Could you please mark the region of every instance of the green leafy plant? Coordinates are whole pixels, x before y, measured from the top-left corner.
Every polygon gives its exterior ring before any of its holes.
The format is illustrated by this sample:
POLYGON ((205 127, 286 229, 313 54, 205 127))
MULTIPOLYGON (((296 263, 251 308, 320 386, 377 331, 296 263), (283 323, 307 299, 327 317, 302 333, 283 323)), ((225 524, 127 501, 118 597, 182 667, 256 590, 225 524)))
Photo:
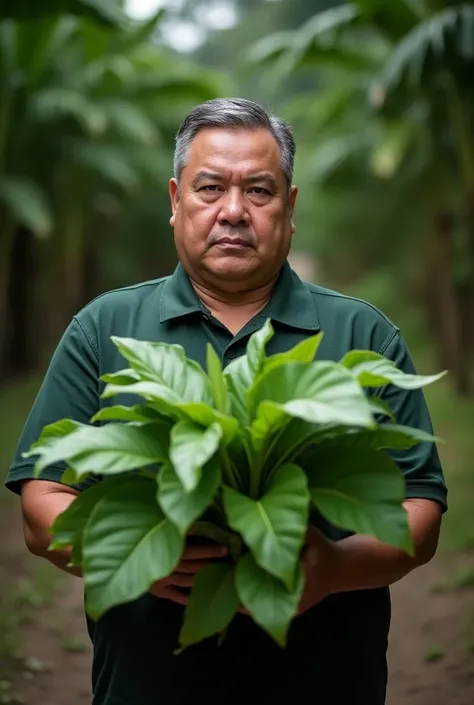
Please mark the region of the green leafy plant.
POLYGON ((102 479, 83 491, 53 525, 51 550, 72 546, 72 563, 83 568, 87 611, 94 620, 116 605, 138 598, 156 581, 169 576, 180 560, 189 532, 228 546, 229 558, 205 568, 197 576, 185 613, 179 642, 184 647, 225 631, 241 605, 276 642, 284 647, 289 626, 298 609, 304 585, 300 559, 313 505, 331 523, 351 532, 366 534, 411 553, 412 543, 403 503, 404 477, 386 449, 406 449, 420 442, 434 442, 434 437, 418 429, 397 425, 387 405, 376 395, 367 392, 391 384, 411 390, 436 381, 441 375, 426 377, 402 373, 390 360, 370 351, 351 351, 339 362, 314 360, 323 334, 310 337, 284 353, 267 356, 264 348, 274 333, 269 321, 248 340, 246 354, 222 369, 221 362, 211 345, 207 351, 207 374, 180 346, 113 337, 113 341, 130 367, 105 376, 104 400, 128 393, 141 400, 140 404, 105 406, 85 425, 66 418, 46 427, 25 457, 36 456, 36 477, 50 464, 66 462, 63 481, 72 485, 97 474, 102 479))

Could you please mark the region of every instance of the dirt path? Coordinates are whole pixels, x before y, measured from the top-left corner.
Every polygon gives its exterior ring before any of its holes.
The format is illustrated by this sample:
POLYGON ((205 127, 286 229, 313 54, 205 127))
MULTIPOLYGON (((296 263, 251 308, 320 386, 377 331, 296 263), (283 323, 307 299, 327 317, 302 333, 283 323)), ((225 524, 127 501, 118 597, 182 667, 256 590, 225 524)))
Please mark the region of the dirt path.
MULTIPOLYGON (((474 556, 470 553, 442 560, 438 559, 401 582, 393 590, 393 622, 390 646, 390 685, 387 705, 474 705, 474 587, 445 591, 434 590, 437 586, 451 584, 461 567, 472 569, 472 574, 465 573, 465 582, 474 583, 474 556)), ((90 653, 82 610, 82 588, 79 580, 65 576, 59 586, 44 584, 42 590, 54 594, 47 605, 23 608, 21 625, 16 627, 18 643, 0 657, 0 703, 21 703, 28 705, 90 705, 90 653)), ((6 577, 11 585, 16 582, 12 574, 13 558, 18 571, 18 555, 24 556, 19 570, 29 572, 43 562, 26 557, 17 529, 0 520, 2 545, 10 547, 0 555, 0 579, 6 577), (11 540, 6 540, 7 525, 11 540)), ((48 578, 56 581, 56 572, 53 568, 48 578)), ((34 595, 35 584, 30 585, 34 595)), ((3 641, 0 630, 0 647, 3 641)))

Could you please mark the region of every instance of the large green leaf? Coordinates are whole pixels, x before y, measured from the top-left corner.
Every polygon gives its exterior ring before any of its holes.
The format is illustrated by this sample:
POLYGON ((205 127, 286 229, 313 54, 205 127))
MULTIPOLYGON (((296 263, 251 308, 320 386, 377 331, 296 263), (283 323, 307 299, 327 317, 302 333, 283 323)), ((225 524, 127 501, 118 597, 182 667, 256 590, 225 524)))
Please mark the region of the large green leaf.
POLYGON ((96 505, 84 532, 83 555, 87 612, 93 619, 97 619, 112 607, 137 599, 149 589, 153 582, 167 577, 177 565, 184 549, 184 539, 171 521, 164 516, 156 501, 156 483, 152 480, 137 476, 133 481, 106 494, 96 505))
POLYGON ((254 377, 250 368, 247 356, 244 355, 231 362, 225 369, 223 373, 227 382, 232 413, 238 420, 241 426, 245 426, 249 424, 249 415, 247 405, 247 394, 248 390, 253 383, 254 377))
POLYGON ((211 404, 212 400, 209 382, 202 368, 194 361, 186 358, 184 349, 179 345, 151 342, 113 336, 112 341, 134 370, 139 374, 142 379, 151 381, 168 388, 175 393, 177 400, 184 402, 195 402, 211 404))
POLYGON ((350 448, 335 443, 318 447, 314 455, 314 465, 308 472, 308 483, 313 502, 322 515, 335 526, 357 533, 373 536, 381 541, 411 553, 413 549, 406 511, 402 505, 405 498, 405 483, 402 473, 394 461, 385 452, 373 450, 370 446, 364 447, 355 446, 350 448))
POLYGON ((166 464, 161 470, 159 476, 159 485, 158 498, 160 506, 165 514, 184 535, 190 527, 212 502, 218 490, 221 480, 220 466, 216 460, 212 460, 203 466, 200 480, 196 487, 190 492, 186 492, 175 470, 170 464, 166 464))
POLYGON ((357 429, 356 431, 336 436, 334 443, 343 443, 347 446, 353 447, 357 445, 368 446, 376 450, 385 449, 408 449, 422 442, 435 442, 440 440, 436 437, 420 429, 396 424, 387 424, 379 425, 378 428, 371 430, 363 430, 357 429))
POLYGON ((259 374, 263 367, 266 357, 265 350, 265 346, 274 335, 274 331, 270 319, 266 319, 264 325, 257 331, 251 335, 247 344, 246 355, 250 369, 254 377, 259 374))
POLYGON ((100 377, 101 381, 102 381, 108 384, 119 385, 128 385, 140 381, 140 375, 134 370, 128 368, 113 373, 105 374, 100 377))
POLYGON ((217 424, 212 424, 209 428, 205 429, 198 425, 189 421, 180 421, 172 427, 170 441, 170 459, 175 471, 183 486, 185 492, 191 492, 196 489, 200 481, 203 467, 216 453, 222 438, 222 428, 217 424))
POLYGON ((341 364, 348 369, 361 386, 374 388, 384 386, 391 383, 403 389, 412 390, 426 386, 442 378, 447 373, 443 372, 435 375, 427 376, 406 373, 396 367, 395 363, 382 355, 369 351, 358 351, 354 350, 347 353, 341 360, 341 364))
POLYGON ((297 613, 304 587, 304 578, 302 569, 298 563, 293 591, 289 592, 279 580, 270 575, 257 564, 251 554, 247 554, 239 561, 236 571, 236 583, 238 595, 243 606, 249 611, 256 623, 260 625, 281 647, 285 646, 287 634, 291 621, 297 613))
POLYGON ((223 374, 221 361, 213 346, 209 343, 207 347, 207 372, 210 382, 211 392, 216 409, 222 413, 226 414, 230 413, 230 401, 226 381, 223 374))
POLYGON ((56 439, 67 436, 79 428, 85 425, 70 419, 65 418, 44 426, 40 436, 36 442, 32 444, 31 449, 42 446, 47 444, 49 439, 54 444, 56 439))
POLYGON ((179 638, 181 646, 188 646, 216 634, 223 632, 229 624, 239 608, 240 604, 235 585, 235 569, 233 565, 226 563, 209 566, 200 571, 197 575, 185 613, 185 617, 179 638))
POLYGON ((318 333, 317 335, 306 338, 284 353, 278 353, 270 356, 265 362, 264 371, 267 372, 274 367, 291 362, 300 362, 309 363, 314 361, 317 351, 322 341, 323 335, 322 333, 318 333))
POLYGON ((255 445, 259 447, 269 438, 270 434, 284 426, 293 418, 321 425, 334 424, 361 427, 370 427, 375 425, 368 401, 359 385, 344 367, 336 363, 323 361, 311 363, 287 363, 271 369, 259 378, 249 393, 249 404, 255 419, 252 424, 252 434, 255 445))
POLYGON ((53 212, 47 194, 38 183, 26 177, 7 175, 3 175, 0 184, 0 202, 8 211, 15 224, 25 227, 40 237, 46 237, 51 233, 54 223, 53 212))
POLYGON ((224 505, 230 527, 241 534, 258 564, 267 572, 283 581, 288 589, 292 590, 296 567, 304 541, 309 513, 310 498, 305 474, 298 466, 287 464, 276 469, 270 477, 263 496, 257 501, 243 495, 228 487, 223 487, 224 505))
POLYGON ((210 426, 215 423, 220 425, 224 433, 225 443, 229 443, 235 435, 238 427, 237 420, 213 408, 213 400, 210 381, 198 363, 186 358, 184 349, 178 345, 148 342, 125 338, 111 337, 114 343, 143 381, 121 388, 113 383, 108 385, 103 394, 104 398, 123 393, 138 394, 154 404, 162 412, 180 419, 187 419, 203 426, 210 426))
POLYGON ((181 401, 181 399, 175 391, 169 387, 152 381, 145 381, 141 382, 113 384, 107 385, 102 395, 103 398, 110 398, 116 395, 130 394, 140 396, 149 402, 149 406, 161 413, 176 419, 189 421, 207 428, 217 422, 223 432, 223 441, 226 445, 233 439, 238 429, 238 422, 235 418, 222 414, 206 403, 181 401))
POLYGON ((123 421, 145 423, 162 420, 160 413, 145 405, 123 406, 125 405, 116 405, 114 406, 108 406, 104 407, 91 418, 91 423, 95 423, 99 421, 123 421))
POLYGON ((83 533, 93 510, 97 503, 109 492, 126 483, 131 487, 135 482, 135 478, 119 476, 105 479, 92 485, 86 489, 72 502, 68 508, 57 517, 51 528, 52 540, 48 550, 56 550, 73 546, 73 564, 79 566, 82 561, 83 533))
POLYGON ((40 456, 35 465, 35 476, 39 476, 44 468, 55 463, 64 461, 71 464, 74 471, 70 476, 72 481, 76 482, 90 473, 102 475, 122 473, 156 463, 166 461, 168 457, 169 439, 169 427, 163 423, 152 423, 142 426, 110 423, 100 427, 82 426, 74 430, 66 436, 55 438, 47 438, 43 446, 34 445, 23 457, 40 456))

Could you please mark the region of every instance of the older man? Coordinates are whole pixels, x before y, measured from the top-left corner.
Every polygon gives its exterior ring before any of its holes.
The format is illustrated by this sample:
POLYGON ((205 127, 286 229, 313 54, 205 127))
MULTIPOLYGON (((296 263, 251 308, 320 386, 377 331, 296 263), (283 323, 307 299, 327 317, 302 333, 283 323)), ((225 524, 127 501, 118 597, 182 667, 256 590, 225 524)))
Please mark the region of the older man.
MULTIPOLYGON (((74 500, 78 491, 87 491, 87 482, 76 490, 61 484, 62 466, 49 467, 42 480, 33 480, 32 463, 21 455, 39 435, 44 425, 65 416, 87 423, 102 405, 100 375, 122 368, 122 359, 110 340, 112 335, 183 344, 187 354, 203 365, 209 340, 225 363, 243 353, 249 336, 270 316, 275 330, 268 353, 283 351, 320 329, 326 333, 317 357, 338 361, 350 348, 372 349, 386 356, 407 372, 414 369, 399 329, 372 305, 301 281, 286 261, 294 231, 293 219, 297 190, 292 184, 295 145, 289 126, 250 101, 223 98, 196 107, 186 118, 177 137, 174 178, 170 179, 171 219, 180 263, 172 276, 110 292, 98 297, 74 317, 58 346, 19 443, 17 454, 7 479, 7 487, 21 495, 25 537, 29 549, 67 571, 68 551, 48 553, 49 529, 56 516, 74 500)), ((330 705, 384 705, 387 679, 386 652, 390 618, 389 585, 432 558, 436 549, 442 514, 446 507, 446 490, 436 448, 427 443, 396 457, 406 477, 406 506, 416 549, 414 558, 368 537, 347 535, 314 516, 317 530, 309 540, 305 564, 306 586, 299 614, 291 628, 287 649, 280 649, 244 614, 238 615, 221 647, 213 638, 174 656, 183 610, 196 571, 220 555, 220 547, 189 545, 174 575, 150 587, 150 593, 132 603, 116 607, 89 628, 94 647, 93 686, 95 705, 185 705, 202 702, 211 705, 291 702, 330 705)), ((431 430, 431 424, 422 392, 385 388, 382 393, 400 422, 431 430)))

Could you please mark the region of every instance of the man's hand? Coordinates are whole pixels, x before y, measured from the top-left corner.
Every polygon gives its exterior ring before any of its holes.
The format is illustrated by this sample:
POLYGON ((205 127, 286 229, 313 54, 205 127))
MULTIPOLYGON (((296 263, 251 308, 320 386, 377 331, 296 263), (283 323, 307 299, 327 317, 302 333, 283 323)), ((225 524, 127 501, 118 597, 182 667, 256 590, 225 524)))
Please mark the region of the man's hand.
POLYGON ((309 530, 301 561, 305 576, 305 586, 299 610, 300 615, 333 593, 374 589, 390 586, 404 577, 413 570, 429 562, 435 554, 440 530, 442 510, 438 502, 422 499, 407 499, 404 503, 413 540, 414 556, 366 535, 354 535, 337 542, 330 541, 314 528, 309 530))
POLYGON ((194 544, 187 547, 184 552, 181 560, 173 573, 168 577, 154 583, 150 589, 150 593, 160 598, 169 599, 181 605, 186 605, 189 599, 189 594, 194 582, 196 576, 198 572, 216 560, 224 558, 228 554, 228 549, 223 546, 212 544, 194 544))
POLYGON ((310 528, 307 533, 306 544, 303 550, 301 561, 305 582, 305 586, 299 607, 298 614, 303 613, 323 600, 335 591, 336 577, 338 572, 339 556, 338 544, 327 539, 324 535, 314 528, 310 528))

